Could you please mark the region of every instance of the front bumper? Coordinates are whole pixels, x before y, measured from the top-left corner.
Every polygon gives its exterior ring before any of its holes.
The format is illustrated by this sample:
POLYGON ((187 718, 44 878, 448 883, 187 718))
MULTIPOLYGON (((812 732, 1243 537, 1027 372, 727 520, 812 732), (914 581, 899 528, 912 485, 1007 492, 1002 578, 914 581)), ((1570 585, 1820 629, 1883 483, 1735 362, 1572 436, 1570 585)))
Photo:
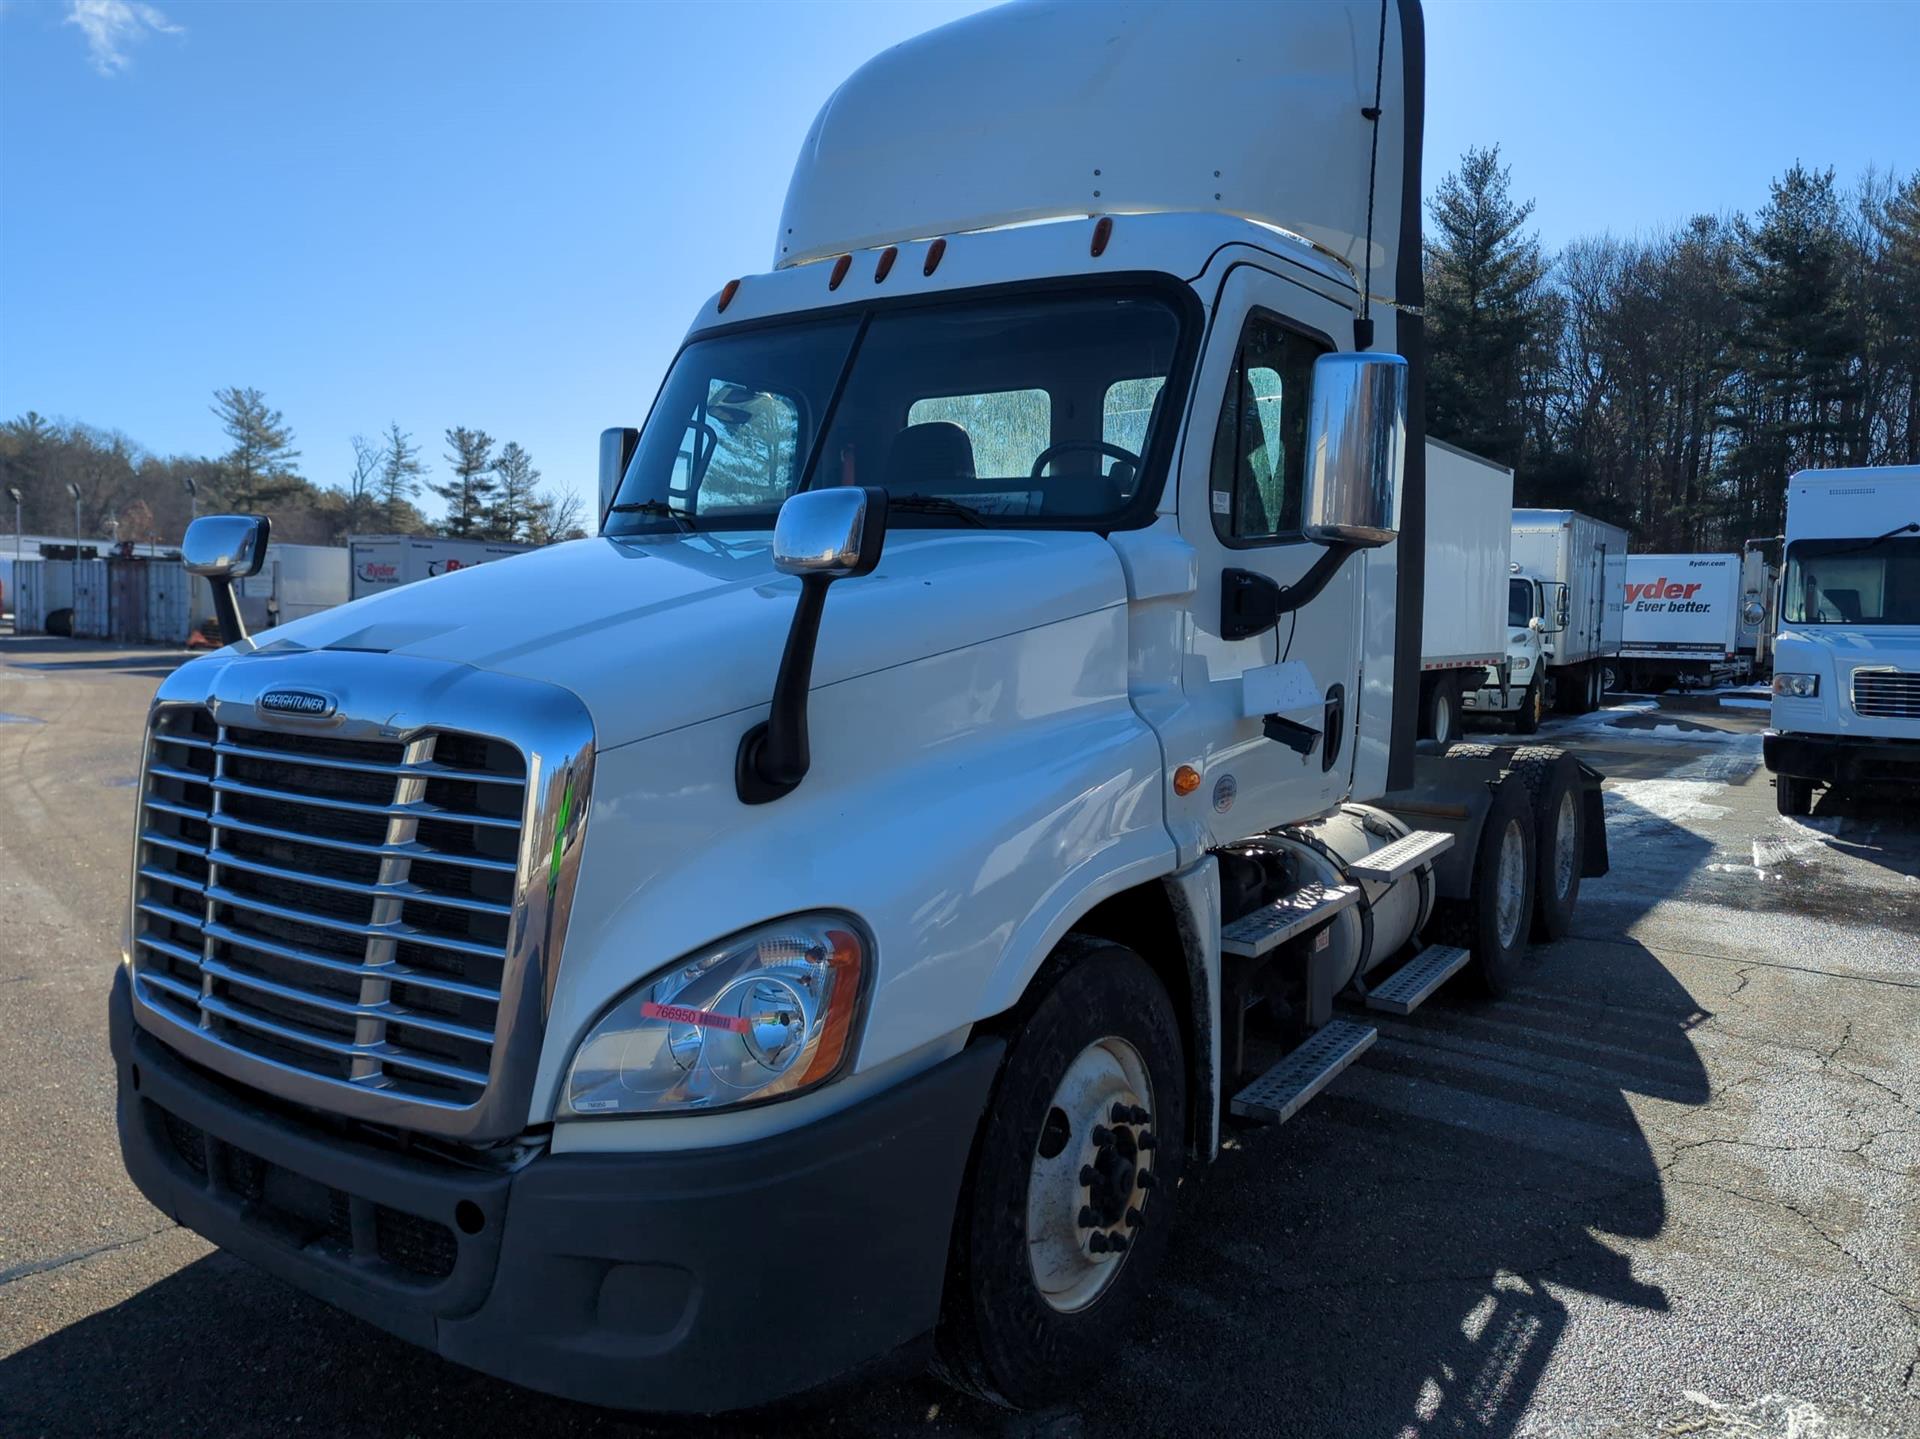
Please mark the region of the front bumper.
POLYGON ((1770 729, 1763 734, 1763 759, 1769 772, 1833 784, 1884 782, 1920 784, 1920 740, 1873 737, 1846 737, 1781 732, 1770 729))
POLYGON ((364 1138, 291 1110, 270 1108, 191 1065, 134 1024, 124 968, 111 992, 111 1034, 119 1085, 118 1120, 125 1166, 145 1196, 174 1219, 294 1285, 424 1348, 511 1382, 589 1403, 660 1411, 711 1412, 760 1404, 847 1375, 904 1350, 914 1358, 938 1315, 957 1193, 1004 1044, 986 1041, 874 1098, 790 1133, 723 1149, 619 1155, 544 1155, 511 1172, 475 1168, 364 1138))

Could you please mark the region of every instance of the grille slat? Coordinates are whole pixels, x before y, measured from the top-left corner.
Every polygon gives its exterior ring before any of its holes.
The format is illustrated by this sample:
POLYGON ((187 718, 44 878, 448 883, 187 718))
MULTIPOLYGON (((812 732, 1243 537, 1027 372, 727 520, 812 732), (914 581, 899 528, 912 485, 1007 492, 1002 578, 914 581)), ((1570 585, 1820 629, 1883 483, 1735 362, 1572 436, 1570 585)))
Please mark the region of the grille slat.
POLYGON ((1920 720, 1920 673, 1887 670, 1883 671, 1855 670, 1852 675, 1852 701, 1855 711, 1863 716, 1872 717, 1920 720))
POLYGON ((324 734, 217 726, 206 708, 179 705, 156 711, 142 788, 145 817, 135 869, 135 975, 171 1016, 185 1005, 205 1037, 271 1064, 440 1106, 469 1106, 482 1098, 491 1072, 513 914, 512 897, 526 789, 526 762, 517 748, 492 737, 429 730, 406 740, 350 740, 324 734))

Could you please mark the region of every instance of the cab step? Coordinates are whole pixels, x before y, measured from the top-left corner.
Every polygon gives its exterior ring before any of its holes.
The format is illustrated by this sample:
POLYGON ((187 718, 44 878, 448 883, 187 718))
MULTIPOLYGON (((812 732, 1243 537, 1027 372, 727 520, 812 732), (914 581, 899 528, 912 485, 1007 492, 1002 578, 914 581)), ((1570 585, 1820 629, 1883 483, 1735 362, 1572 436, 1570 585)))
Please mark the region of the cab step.
POLYGON ((1362 892, 1355 885, 1328 885, 1314 881, 1222 927, 1221 944, 1223 954, 1255 959, 1356 903, 1362 892))
POLYGON ((1471 957, 1469 951, 1459 947, 1435 945, 1423 950, 1377 987, 1368 991, 1365 998, 1366 1007, 1398 1015, 1408 1015, 1434 993, 1439 987, 1467 964, 1471 957))
POLYGON ((1448 832, 1428 831, 1414 831, 1349 864, 1346 869, 1351 877, 1383 882, 1396 880, 1448 850, 1454 842, 1454 835, 1448 832))
POLYGON ((1319 1029, 1303 1043, 1233 1097, 1229 1107, 1235 1116, 1276 1124, 1286 1122, 1374 1043, 1379 1033, 1373 1026, 1346 1020, 1333 1020, 1319 1029))

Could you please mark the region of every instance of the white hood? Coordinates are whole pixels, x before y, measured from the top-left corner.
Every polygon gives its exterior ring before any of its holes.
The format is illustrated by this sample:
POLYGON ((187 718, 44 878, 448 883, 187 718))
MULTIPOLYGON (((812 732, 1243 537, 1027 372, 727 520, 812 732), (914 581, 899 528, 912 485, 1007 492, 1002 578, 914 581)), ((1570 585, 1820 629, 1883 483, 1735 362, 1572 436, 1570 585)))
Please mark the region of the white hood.
MULTIPOLYGON (((641 543, 600 538, 560 545, 434 578, 315 615, 259 635, 258 653, 327 649, 384 652, 454 663, 553 683, 575 693, 589 709, 602 750, 769 701, 800 584, 772 569, 769 534, 699 535, 641 543)), ((814 688, 1126 602, 1119 558, 1103 538, 1089 533, 903 530, 891 534, 877 572, 835 584, 828 598, 813 674, 814 688)))

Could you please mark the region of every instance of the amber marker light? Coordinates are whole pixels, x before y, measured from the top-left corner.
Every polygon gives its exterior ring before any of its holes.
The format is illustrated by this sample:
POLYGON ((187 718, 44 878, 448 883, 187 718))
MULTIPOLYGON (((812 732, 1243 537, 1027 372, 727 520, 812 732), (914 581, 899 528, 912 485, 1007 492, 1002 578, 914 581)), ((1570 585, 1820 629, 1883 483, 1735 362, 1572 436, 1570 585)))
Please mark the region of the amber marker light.
POLYGON ((851 254, 843 254, 836 260, 831 273, 829 283, 830 291, 837 290, 846 277, 851 264, 851 254))
POLYGON ((1177 768, 1173 780, 1173 786, 1177 795, 1183 796, 1193 793, 1201 784, 1201 775, 1193 766, 1183 764, 1177 768))

